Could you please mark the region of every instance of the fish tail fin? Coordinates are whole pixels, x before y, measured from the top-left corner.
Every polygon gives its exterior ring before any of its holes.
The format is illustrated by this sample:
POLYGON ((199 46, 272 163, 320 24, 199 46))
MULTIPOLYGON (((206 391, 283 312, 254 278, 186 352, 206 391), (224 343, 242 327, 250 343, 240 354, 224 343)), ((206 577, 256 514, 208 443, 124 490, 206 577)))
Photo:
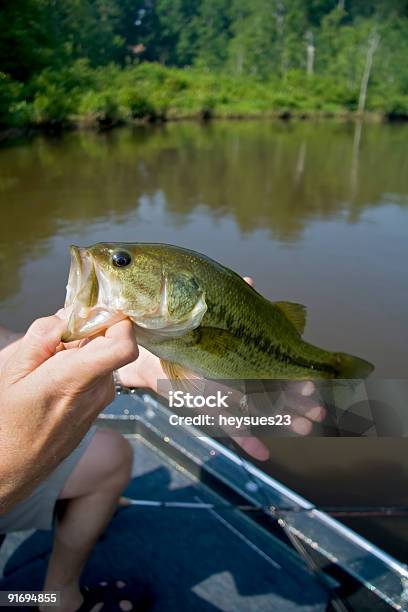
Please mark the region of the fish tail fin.
POLYGON ((365 379, 374 369, 373 364, 361 358, 344 353, 335 353, 337 373, 336 374, 336 378, 343 379, 365 379))

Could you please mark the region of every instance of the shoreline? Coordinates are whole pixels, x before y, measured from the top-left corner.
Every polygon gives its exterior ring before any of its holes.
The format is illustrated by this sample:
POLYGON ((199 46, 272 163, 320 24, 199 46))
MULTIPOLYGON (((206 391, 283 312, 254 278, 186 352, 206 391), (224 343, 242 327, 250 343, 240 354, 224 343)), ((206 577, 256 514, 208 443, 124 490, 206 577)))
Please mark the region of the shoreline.
POLYGON ((394 117, 382 112, 370 112, 360 113, 352 111, 337 112, 329 111, 301 111, 291 111, 286 109, 264 113, 207 113, 202 111, 198 113, 179 113, 170 111, 165 116, 152 118, 109 120, 109 118, 101 119, 94 117, 77 117, 65 122, 48 122, 20 127, 6 127, 0 129, 0 145, 22 139, 27 140, 40 135, 56 136, 75 131, 85 132, 89 131, 103 133, 122 127, 148 127, 180 122, 193 122, 203 124, 208 124, 212 122, 225 121, 237 122, 246 121, 260 121, 281 123, 298 122, 322 122, 347 123, 366 122, 372 124, 404 123, 408 121, 408 116, 402 116, 394 117))

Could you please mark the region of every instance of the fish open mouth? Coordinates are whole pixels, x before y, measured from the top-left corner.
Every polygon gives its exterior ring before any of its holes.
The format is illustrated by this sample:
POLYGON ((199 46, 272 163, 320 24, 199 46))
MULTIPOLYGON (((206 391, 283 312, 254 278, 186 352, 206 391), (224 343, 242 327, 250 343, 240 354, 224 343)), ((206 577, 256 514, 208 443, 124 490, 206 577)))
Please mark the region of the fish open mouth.
POLYGON ((93 266, 90 258, 85 249, 73 245, 70 247, 71 261, 68 282, 66 289, 67 293, 66 292, 65 308, 69 308, 73 306, 77 298, 79 298, 81 291, 86 285, 92 274, 92 270, 93 266))
POLYGON ((71 263, 66 293, 65 307, 68 311, 69 315, 67 330, 62 339, 63 343, 92 336, 107 328, 112 324, 126 318, 125 314, 109 308, 107 304, 108 292, 105 281, 94 262, 91 254, 87 249, 72 245, 70 249, 71 263))

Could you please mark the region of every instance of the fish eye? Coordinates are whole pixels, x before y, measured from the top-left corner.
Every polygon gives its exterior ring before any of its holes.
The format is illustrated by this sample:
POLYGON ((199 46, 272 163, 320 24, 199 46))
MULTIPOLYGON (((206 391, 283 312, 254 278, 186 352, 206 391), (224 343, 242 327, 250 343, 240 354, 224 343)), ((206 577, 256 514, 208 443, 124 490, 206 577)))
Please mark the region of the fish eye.
POLYGON ((129 253, 125 251, 117 251, 113 253, 112 258, 112 262, 114 266, 119 267, 124 267, 128 266, 131 262, 131 257, 129 253))

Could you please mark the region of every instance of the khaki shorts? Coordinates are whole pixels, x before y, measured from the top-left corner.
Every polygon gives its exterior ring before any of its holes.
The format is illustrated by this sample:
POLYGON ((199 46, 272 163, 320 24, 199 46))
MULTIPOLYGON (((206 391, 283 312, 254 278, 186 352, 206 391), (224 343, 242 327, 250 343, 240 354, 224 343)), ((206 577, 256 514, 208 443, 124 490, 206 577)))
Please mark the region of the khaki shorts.
POLYGON ((7 513, 0 516, 0 534, 10 532, 31 529, 51 530, 53 526, 55 505, 60 493, 73 470, 86 449, 96 430, 96 427, 92 427, 87 433, 78 446, 47 478, 36 487, 29 497, 19 502, 7 513))

